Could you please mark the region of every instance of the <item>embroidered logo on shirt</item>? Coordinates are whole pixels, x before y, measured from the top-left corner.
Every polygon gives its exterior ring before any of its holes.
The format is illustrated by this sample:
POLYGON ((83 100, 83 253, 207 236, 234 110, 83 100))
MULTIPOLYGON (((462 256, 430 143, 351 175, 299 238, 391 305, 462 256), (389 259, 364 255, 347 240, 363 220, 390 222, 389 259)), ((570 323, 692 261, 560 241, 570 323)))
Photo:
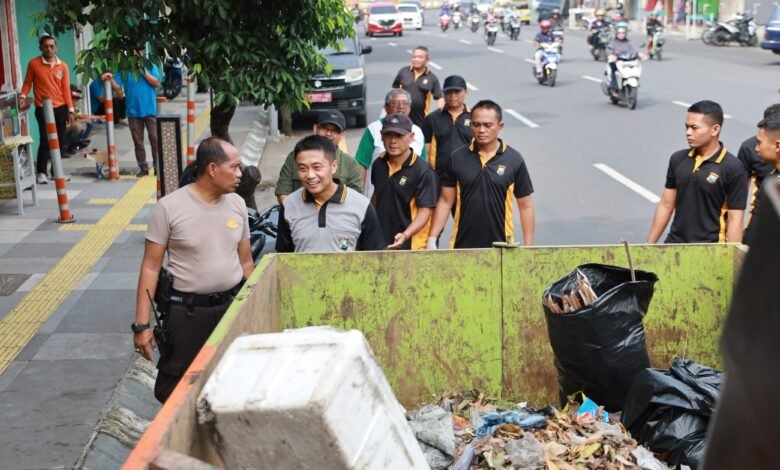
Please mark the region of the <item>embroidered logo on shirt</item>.
POLYGON ((503 165, 499 165, 497 169, 497 174, 503 176, 505 173, 506 167, 503 165))
POLYGON ((238 228, 239 224, 238 225, 237 221, 232 218, 229 218, 226 223, 226 225, 229 229, 233 229, 238 228))
POLYGON ((428 83, 428 79, 424 79, 422 83, 424 84, 422 85, 426 85, 428 83))
POLYGON ((57 70, 55 73, 55 75, 58 79, 62 79, 64 74, 63 73, 61 70, 57 70))
POLYGON ((709 172, 711 173, 707 176, 706 181, 710 184, 715 184, 720 176, 713 172, 709 172))
POLYGON ((402 176, 399 181, 399 185, 404 187, 407 182, 407 178, 406 176, 402 176))
POLYGON ((346 239, 341 239, 340 242, 339 248, 344 251, 346 251, 348 248, 348 240, 346 239))
POLYGON ((470 127, 470 121, 471 123, 470 119, 465 119, 463 123, 464 126, 466 127, 470 127))

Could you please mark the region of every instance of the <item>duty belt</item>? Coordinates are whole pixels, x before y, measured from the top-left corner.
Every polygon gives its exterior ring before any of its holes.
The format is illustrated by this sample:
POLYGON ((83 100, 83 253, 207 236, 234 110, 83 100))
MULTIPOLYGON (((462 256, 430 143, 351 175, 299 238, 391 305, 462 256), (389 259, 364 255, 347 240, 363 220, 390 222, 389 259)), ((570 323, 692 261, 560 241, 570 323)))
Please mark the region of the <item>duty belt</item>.
POLYGON ((195 306, 200 307, 209 307, 221 305, 231 301, 240 290, 246 280, 242 280, 233 288, 223 292, 210 294, 195 294, 178 291, 174 289, 171 289, 170 302, 181 304, 191 307, 195 306))

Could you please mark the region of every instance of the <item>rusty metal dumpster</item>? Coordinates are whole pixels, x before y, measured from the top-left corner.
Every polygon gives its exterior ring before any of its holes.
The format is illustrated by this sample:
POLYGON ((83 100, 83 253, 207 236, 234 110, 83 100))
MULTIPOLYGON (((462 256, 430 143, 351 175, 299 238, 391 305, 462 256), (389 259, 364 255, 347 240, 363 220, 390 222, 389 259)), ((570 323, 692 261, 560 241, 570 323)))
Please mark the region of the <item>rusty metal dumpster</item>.
MULTIPOLYGON (((197 423, 195 401, 206 379, 234 338, 243 334, 269 332, 311 325, 326 325, 363 331, 400 401, 408 407, 433 399, 439 392, 476 388, 504 397, 541 405, 557 402, 557 378, 541 305, 541 294, 548 285, 580 263, 626 264, 623 246, 504 248, 432 252, 278 255, 265 257, 124 465, 128 468, 179 468, 184 465, 222 465, 197 423)), ((666 368, 675 356, 690 357, 703 364, 719 367, 718 339, 730 302, 732 289, 744 252, 737 245, 633 246, 632 254, 636 268, 657 273, 660 280, 644 323, 652 365, 666 368)))

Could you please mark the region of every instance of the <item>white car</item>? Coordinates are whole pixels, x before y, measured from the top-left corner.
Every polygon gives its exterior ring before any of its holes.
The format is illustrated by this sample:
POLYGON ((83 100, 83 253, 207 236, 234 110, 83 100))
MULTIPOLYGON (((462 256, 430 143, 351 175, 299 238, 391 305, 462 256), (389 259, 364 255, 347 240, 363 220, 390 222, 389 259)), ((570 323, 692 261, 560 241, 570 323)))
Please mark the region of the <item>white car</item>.
POLYGON ((367 9, 366 18, 366 35, 370 37, 379 34, 390 34, 394 36, 403 36, 403 19, 396 5, 388 2, 378 2, 369 5, 367 9))
POLYGON ((398 9, 403 18, 403 23, 405 28, 413 28, 417 30, 421 30, 423 25, 423 13, 418 5, 410 3, 399 3, 398 9))

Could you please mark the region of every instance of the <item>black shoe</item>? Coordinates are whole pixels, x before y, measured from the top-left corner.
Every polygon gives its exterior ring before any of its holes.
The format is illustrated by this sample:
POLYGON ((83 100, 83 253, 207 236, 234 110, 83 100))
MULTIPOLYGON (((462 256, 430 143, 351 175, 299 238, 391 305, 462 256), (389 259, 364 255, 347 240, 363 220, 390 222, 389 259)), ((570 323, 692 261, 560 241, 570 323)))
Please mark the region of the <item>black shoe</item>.
POLYGON ((149 175, 149 173, 148 169, 141 169, 136 173, 136 177, 144 177, 149 175))

